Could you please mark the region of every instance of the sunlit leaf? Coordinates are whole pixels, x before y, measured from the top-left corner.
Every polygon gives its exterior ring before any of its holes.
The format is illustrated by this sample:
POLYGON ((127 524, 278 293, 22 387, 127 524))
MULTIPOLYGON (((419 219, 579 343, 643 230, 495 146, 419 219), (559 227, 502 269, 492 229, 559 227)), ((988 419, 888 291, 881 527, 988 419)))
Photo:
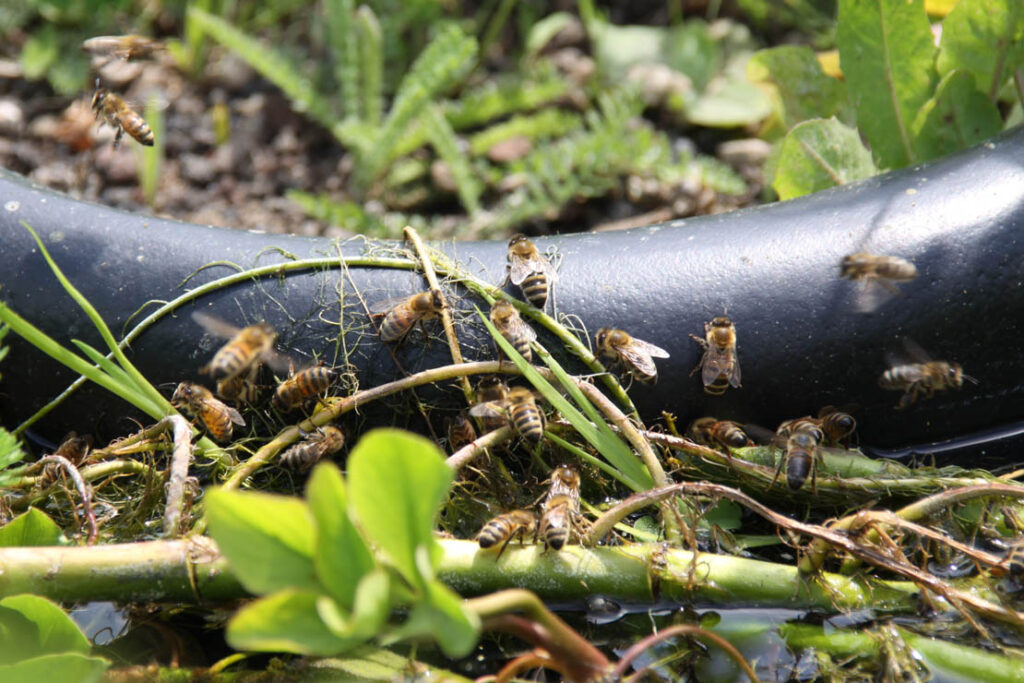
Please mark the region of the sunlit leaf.
POLYGON ((937 80, 934 67, 936 50, 927 17, 921 0, 839 0, 838 44, 842 69, 857 116, 858 126, 869 142, 876 162, 882 167, 898 168, 918 160, 914 147, 911 126, 918 111, 932 95, 937 80))
POLYGON ((90 653, 91 645, 74 622, 58 605, 47 599, 39 596, 25 594, 8 597, 0 600, 0 628, 3 632, 0 638, 0 662, 9 663, 46 654, 73 653, 86 654, 90 653))
POLYGON ((856 130, 847 127, 833 118, 826 120, 816 119, 799 124, 791 130, 782 143, 774 178, 773 186, 782 201, 872 176, 877 173, 869 151, 865 149, 856 130))
POLYGON ((362 643, 365 639, 339 637, 324 623, 317 609, 318 601, 325 598, 321 593, 296 589, 285 589, 250 603, 237 612, 228 624, 226 637, 229 644, 238 650, 279 651, 322 656, 332 655, 362 643))
POLYGON ((814 118, 829 118, 834 116, 848 125, 854 122, 853 112, 849 107, 844 83, 825 74, 818 59, 809 47, 788 45, 758 51, 752 56, 747 65, 747 75, 750 80, 770 89, 778 115, 787 131, 800 122, 814 118))
POLYGON ((995 98, 1001 86, 1013 72, 1024 64, 1024 4, 1019 0, 961 0, 944 21, 937 68, 940 75, 945 76, 957 69, 965 71, 973 78, 977 89, 991 99, 995 98))
POLYGON ((999 111, 989 98, 976 88, 974 79, 966 72, 956 70, 947 74, 939 84, 935 96, 925 103, 915 119, 913 129, 916 141, 915 145, 924 161, 963 149, 992 137, 1002 129, 1003 123, 999 111))
POLYGON ((261 594, 287 587, 309 588, 318 585, 313 561, 315 544, 313 519, 308 506, 301 500, 271 494, 214 489, 207 493, 205 500, 209 531, 241 583, 251 592, 261 594))
POLYGON ((14 664, 0 666, 0 679, 6 683, 37 683, 41 681, 65 681, 77 683, 92 683, 101 680, 104 673, 110 666, 110 662, 105 659, 78 653, 61 653, 45 655, 24 660, 14 664))
POLYGON ((358 523, 375 547, 386 554, 397 570, 413 585, 421 585, 423 578, 414 560, 418 549, 426 548, 434 567, 440 559, 441 550, 434 537, 437 516, 452 480, 452 471, 445 465, 443 455, 434 443, 421 436, 395 429, 376 429, 364 436, 352 451, 348 460, 348 489, 358 523))
POLYGON ((307 500, 317 526, 315 565, 321 581, 334 598, 345 608, 351 609, 359 582, 376 564, 371 551, 349 517, 349 502, 344 480, 336 466, 331 463, 322 463, 316 467, 307 484, 307 500))
POLYGON ((7 524, 0 528, 0 547, 49 546, 56 545, 60 540, 62 533, 60 528, 43 512, 35 508, 29 508, 26 512, 13 519, 7 524))

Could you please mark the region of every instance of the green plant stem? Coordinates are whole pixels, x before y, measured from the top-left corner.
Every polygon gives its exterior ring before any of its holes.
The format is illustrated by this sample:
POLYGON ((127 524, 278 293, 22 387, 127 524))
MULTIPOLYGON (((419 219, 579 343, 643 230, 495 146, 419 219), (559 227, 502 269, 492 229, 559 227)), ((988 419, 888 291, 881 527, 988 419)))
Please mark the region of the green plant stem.
POLYGON ((504 443, 510 440, 512 436, 512 428, 506 425, 485 434, 458 450, 446 459, 446 464, 456 472, 473 461, 478 455, 487 449, 504 443))
POLYGON ((554 335, 563 345, 565 349, 579 358, 587 368, 600 377, 612 395, 638 424, 642 424, 635 407, 617 379, 611 374, 606 369, 583 342, 574 334, 543 311, 516 299, 494 286, 476 278, 457 266, 444 254, 436 250, 432 250, 432 259, 437 270, 453 281, 458 282, 490 304, 499 299, 509 302, 522 314, 535 321, 554 335))
MULTIPOLYGON (((186 304, 208 294, 231 286, 262 277, 275 277, 284 273, 321 268, 352 267, 382 267, 409 270, 415 269, 418 264, 411 259, 368 257, 322 257, 290 261, 244 270, 214 280, 190 290, 170 301, 162 302, 158 309, 149 314, 127 333, 118 345, 119 349, 125 349, 146 330, 159 320, 186 304)), ((71 368, 83 375, 14 430, 16 436, 57 407, 87 379, 92 379, 81 369, 71 368)), ((203 437, 196 445, 205 452, 221 450, 208 437, 203 437)), ((183 282, 183 286, 202 269, 191 275, 183 282)), ((113 357, 112 353, 106 357, 113 357)))
POLYGON ((191 428, 187 421, 179 416, 171 416, 167 419, 170 423, 174 445, 169 471, 167 485, 167 499, 164 518, 163 533, 164 537, 175 537, 179 535, 179 529, 184 507, 184 491, 190 463, 192 459, 191 438, 191 428))
POLYGON ((348 397, 336 400, 331 406, 319 411, 306 421, 286 428, 235 470, 223 484, 226 489, 238 488, 251 475, 274 458, 284 448, 298 440, 302 431, 309 432, 335 419, 339 416, 375 400, 425 384, 453 379, 468 375, 481 374, 519 374, 513 365, 496 361, 482 361, 480 362, 464 363, 426 370, 389 383, 358 392, 348 397))
POLYGON ((521 589, 507 589, 466 601, 466 607, 478 615, 484 630, 501 630, 515 634, 535 646, 544 648, 554 660, 563 666, 569 680, 578 681, 596 680, 613 668, 607 658, 588 641, 549 610, 533 592, 521 589), (512 613, 524 613, 528 619, 516 619, 512 613))
MULTIPOLYGON (((79 469, 82 479, 90 482, 118 474, 156 475, 155 469, 144 463, 136 460, 111 460, 79 469)), ((32 505, 38 504, 48 499, 52 486, 47 489, 17 497, 11 496, 6 499, 7 504, 14 510, 22 510, 32 505)), ((14 480, 7 485, 10 488, 28 488, 38 485, 41 476, 25 476, 14 480)))
MULTIPOLYGON (((439 539, 444 553, 437 576, 463 596, 478 596, 520 585, 544 600, 570 601, 601 593, 616 601, 652 601, 650 576, 652 554, 664 553, 660 594, 666 600, 697 600, 722 605, 734 604, 823 609, 827 611, 869 608, 908 613, 917 612, 919 590, 912 582, 879 580, 823 573, 810 580, 790 566, 725 555, 697 554, 672 548, 665 553, 662 544, 638 544, 590 549, 574 546, 543 554, 540 545, 510 546, 497 562, 474 541, 439 539), (690 572, 695 566, 699 581, 690 572)), ((233 600, 247 596, 211 539, 199 538, 79 547, 0 548, 0 596, 33 593, 66 603, 87 600, 149 601, 176 601, 233 600)))

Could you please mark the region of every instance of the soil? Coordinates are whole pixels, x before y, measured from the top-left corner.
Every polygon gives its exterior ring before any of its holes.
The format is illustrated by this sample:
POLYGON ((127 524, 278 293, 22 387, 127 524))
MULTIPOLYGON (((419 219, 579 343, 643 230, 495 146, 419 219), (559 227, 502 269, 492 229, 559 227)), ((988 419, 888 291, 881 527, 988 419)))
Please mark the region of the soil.
MULTIPOLYGON (((0 59, 0 165, 46 186, 78 198, 137 212, 150 213, 195 223, 279 233, 344 237, 351 233, 310 217, 284 194, 290 188, 344 199, 353 159, 330 133, 293 111, 279 91, 233 54, 214 48, 200 81, 183 75, 165 53, 151 61, 129 62, 114 60, 95 69, 104 86, 119 94, 140 113, 153 96, 162 108, 164 154, 152 203, 148 205, 140 184, 141 146, 126 135, 115 150, 111 127, 98 125, 90 107, 91 86, 74 99, 54 96, 45 81, 25 81, 16 62, 0 59), (218 141, 215 119, 227 113, 228 135, 218 141)), ((757 140, 730 141, 711 150, 751 181, 751 191, 741 198, 720 196, 704 187, 684 188, 683 196, 657 197, 658 188, 639 188, 643 201, 636 201, 640 179, 624 179, 622 197, 571 208, 548 223, 531 226, 528 232, 540 233, 597 229, 620 229, 700 213, 716 213, 752 203, 760 189, 760 170, 764 144, 757 140)), ((679 144, 692 149, 695 143, 680 137, 679 144)))

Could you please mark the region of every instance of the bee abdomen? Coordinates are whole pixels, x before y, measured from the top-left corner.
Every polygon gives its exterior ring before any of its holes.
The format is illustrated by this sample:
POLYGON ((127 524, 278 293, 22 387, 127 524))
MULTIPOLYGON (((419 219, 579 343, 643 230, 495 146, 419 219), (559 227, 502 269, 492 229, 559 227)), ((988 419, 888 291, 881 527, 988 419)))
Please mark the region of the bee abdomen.
POLYGON ((547 276, 542 273, 534 273, 523 280, 520 286, 521 290, 528 301, 539 309, 544 309, 549 293, 549 284, 547 276))
POLYGON ((205 405, 200 408, 200 418, 210 434, 215 440, 223 442, 231 440, 233 433, 233 423, 227 411, 219 409, 219 407, 207 406, 205 405))
POLYGON ((281 455, 280 460, 281 464, 287 467, 303 472, 308 470, 322 458, 323 450, 318 444, 302 443, 290 448, 281 455))
POLYGON ((704 387, 705 394, 719 396, 724 394, 730 384, 728 375, 722 372, 714 381, 704 387))
POLYGON ((538 411, 534 410, 520 410, 515 412, 513 419, 513 424, 518 433, 526 439, 534 443, 539 443, 543 437, 543 421, 538 411))
POLYGON ((532 352, 529 339, 522 338, 514 340, 513 345, 518 353, 519 352, 527 361, 532 361, 532 352))
POLYGON ((799 490, 805 483, 809 473, 812 461, 812 457, 804 451, 801 451, 790 454, 786 467, 787 484, 791 490, 799 490))
POLYGON ((129 134, 140 143, 147 146, 152 146, 155 140, 153 131, 148 125, 142 117, 136 114, 127 118, 126 122, 126 129, 129 134))
POLYGON ((393 312, 387 315, 381 324, 380 335, 382 341, 387 342, 396 341, 405 335, 411 327, 411 323, 406 317, 397 315, 393 312))
POLYGON ((549 528, 545 535, 545 544, 553 550, 558 551, 562 549, 567 543, 569 535, 569 531, 568 527, 559 526, 549 528))

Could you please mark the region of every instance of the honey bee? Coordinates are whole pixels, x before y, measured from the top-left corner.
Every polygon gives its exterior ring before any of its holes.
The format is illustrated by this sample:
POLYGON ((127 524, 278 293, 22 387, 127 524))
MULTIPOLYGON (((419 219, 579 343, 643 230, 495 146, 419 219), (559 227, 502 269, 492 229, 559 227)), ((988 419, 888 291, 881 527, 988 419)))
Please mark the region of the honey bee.
POLYGON ((720 316, 715 318, 709 323, 705 323, 706 340, 691 334, 691 338, 698 342, 705 351, 700 363, 694 370, 701 368, 701 376, 707 395, 723 395, 729 385, 735 388, 741 387, 741 376, 736 349, 736 327, 728 317, 720 316))
MULTIPOLYGON (((481 379, 476 385, 476 398, 479 403, 497 403, 504 402, 508 395, 509 389, 505 381, 499 376, 489 376, 481 379)), ((478 415, 482 429, 486 431, 492 431, 502 426, 506 421, 503 416, 496 416, 478 415)))
POLYGON ((275 408, 282 413, 290 412, 308 400, 327 391, 334 378, 335 374, 333 369, 322 365, 318 365, 303 369, 293 374, 287 379, 279 384, 274 393, 272 401, 275 408))
POLYGON ((222 442, 228 441, 232 438, 233 430, 233 425, 245 426, 245 421, 236 409, 228 406, 213 396, 211 392, 203 386, 188 382, 181 382, 177 387, 172 397, 172 405, 179 409, 183 409, 194 417, 198 417, 212 437, 216 440, 222 442))
POLYGON ((231 378, 218 381, 216 387, 216 394, 221 398, 229 401, 251 403, 257 399, 257 388, 255 383, 259 368, 258 364, 254 364, 244 373, 231 378))
POLYGON ((448 418, 447 430, 449 447, 454 451, 474 441, 477 436, 475 428, 472 422, 463 411, 452 418, 448 418))
MULTIPOLYGON (((819 446, 824 437, 818 421, 808 416, 784 422, 778 428, 777 435, 785 441, 785 461, 787 484, 793 491, 801 488, 810 473, 813 486, 816 478, 816 465, 821 456, 819 446)), ((776 471, 777 478, 780 471, 776 471)))
POLYGON ((281 454, 280 461, 282 465, 300 472, 306 472, 324 457, 336 453, 343 447, 345 440, 343 432, 339 428, 327 425, 308 435, 303 441, 292 446, 281 454))
POLYGON ((198 311, 192 313, 192 318, 209 333, 219 337, 231 339, 228 343, 219 349, 209 363, 200 369, 201 373, 210 375, 219 382, 233 379, 245 372, 251 372, 253 367, 264 361, 277 369, 287 369, 287 364, 284 359, 275 353, 273 349, 277 334, 267 323, 259 323, 240 329, 210 315, 198 311))
POLYGON ((857 423, 853 416, 833 406, 825 406, 819 411, 818 416, 819 425, 827 443, 833 445, 841 444, 845 439, 851 435, 856 428, 857 423))
MULTIPOLYGON (((67 434, 52 454, 63 457, 73 465, 77 467, 86 462, 92 447, 93 440, 90 435, 79 437, 76 431, 72 431, 67 434)), ((47 488, 55 482, 63 469, 58 463, 46 463, 43 469, 38 484, 43 489, 47 488)))
POLYGON ((523 438, 534 445, 539 445, 543 437, 544 427, 543 415, 536 403, 533 392, 523 387, 514 387, 509 390, 506 398, 499 401, 490 401, 473 406, 469 413, 475 417, 492 418, 504 417, 510 422, 517 433, 523 438))
POLYGON ((579 525, 580 517, 579 484, 579 475, 573 468, 564 465, 557 468, 552 475, 551 484, 545 500, 536 535, 542 539, 545 546, 545 553, 549 548, 558 551, 563 548, 579 525))
POLYGON ((138 35, 124 35, 120 36, 98 36, 85 40, 81 46, 83 50, 95 56, 116 58, 128 61, 135 59, 145 59, 164 49, 163 43, 149 37, 138 35))
POLYGON ((543 310, 549 295, 550 287, 556 278, 554 268, 548 259, 542 255, 534 244, 522 234, 516 234, 511 237, 508 244, 508 260, 509 278, 512 283, 519 286, 525 298, 536 307, 543 310))
POLYGON ((510 342, 515 348, 528 362, 532 361, 531 342, 537 340, 537 334, 527 323, 523 321, 519 313, 511 303, 503 300, 498 300, 493 305, 490 312, 490 320, 504 338, 510 342))
POLYGON ((372 314, 385 316, 380 327, 380 336, 383 342, 389 342, 398 340, 405 336, 417 322, 433 318, 439 315, 444 305, 443 297, 439 291, 426 291, 405 298, 385 300, 374 305, 371 309, 372 314))
POLYGON ((669 353, 659 347, 633 337, 620 329, 600 328, 595 336, 595 344, 599 354, 608 357, 614 358, 624 366, 639 382, 652 383, 657 380, 657 369, 652 358, 669 358, 669 353))
POLYGON ((477 541, 482 549, 489 549, 501 543, 501 546, 495 559, 499 559, 511 541, 518 537, 520 544, 524 542, 526 536, 535 531, 537 521, 535 515, 531 512, 520 509, 502 514, 488 521, 481 529, 477 537, 477 541))
POLYGON ((116 131, 112 147, 117 148, 125 131, 139 143, 146 146, 152 146, 154 142, 154 134, 149 126, 142 117, 136 112, 118 95, 111 92, 105 88, 98 88, 92 98, 91 106, 95 113, 97 120, 110 126, 116 131))
POLYGON ((721 446, 727 449, 746 447, 753 443, 739 424, 729 421, 720 421, 713 417, 703 417, 693 421, 687 431, 687 436, 695 442, 713 447, 721 446))
POLYGON ((978 380, 964 373, 961 366, 957 363, 932 360, 926 352, 910 339, 904 339, 904 346, 911 362, 904 362, 896 357, 890 356, 891 367, 884 372, 879 380, 879 385, 884 389, 905 392, 895 408, 899 410, 909 407, 923 394, 925 398, 930 398, 935 392, 953 388, 959 389, 965 380, 977 384, 978 380))
POLYGON ((862 287, 858 290, 855 306, 859 312, 868 313, 878 308, 888 298, 900 293, 894 282, 907 282, 917 277, 918 272, 913 263, 900 257, 857 252, 844 257, 841 263, 841 271, 840 276, 860 283, 862 287))

